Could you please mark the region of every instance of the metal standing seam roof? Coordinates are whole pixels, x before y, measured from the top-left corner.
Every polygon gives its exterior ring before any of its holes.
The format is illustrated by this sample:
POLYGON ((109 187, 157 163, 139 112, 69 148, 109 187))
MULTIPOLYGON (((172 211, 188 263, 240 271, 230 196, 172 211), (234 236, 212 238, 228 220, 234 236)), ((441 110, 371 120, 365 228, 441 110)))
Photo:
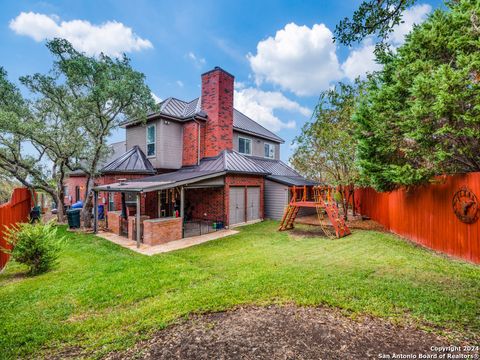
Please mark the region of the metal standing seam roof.
POLYGON ((284 140, 272 132, 267 129, 236 109, 234 109, 233 114, 233 127, 238 131, 244 132, 258 136, 280 143, 284 143, 284 140))
MULTIPOLYGON (((206 117, 206 113, 201 108, 201 99, 197 98, 189 102, 171 97, 163 101, 159 104, 160 108, 159 112, 150 114, 147 118, 152 118, 164 115, 176 118, 181 121, 184 121, 190 119, 194 116, 206 117)), ((236 109, 233 109, 233 128, 238 131, 246 133, 279 143, 284 143, 284 140, 236 109)), ((122 124, 124 126, 135 123, 134 121, 127 121, 122 124)))
POLYGON ((232 150, 224 150, 216 157, 202 159, 199 165, 195 166, 185 167, 173 172, 156 175, 125 182, 99 186, 95 188, 98 191, 129 191, 133 192, 144 191, 153 191, 157 189, 168 188, 195 182, 208 178, 219 176, 229 173, 234 173, 260 175, 264 176, 269 175, 269 172, 244 155, 232 150))
POLYGON ((153 166, 139 147, 140 146, 134 146, 133 148, 126 152, 122 155, 109 163, 103 167, 100 171, 105 174, 110 173, 124 173, 147 174, 155 174, 155 170, 153 166))
POLYGON ((280 160, 276 160, 256 157, 251 157, 251 160, 257 164, 262 167, 270 173, 266 178, 270 180, 291 186, 301 186, 305 185, 310 186, 318 185, 317 182, 306 179, 289 166, 280 160))

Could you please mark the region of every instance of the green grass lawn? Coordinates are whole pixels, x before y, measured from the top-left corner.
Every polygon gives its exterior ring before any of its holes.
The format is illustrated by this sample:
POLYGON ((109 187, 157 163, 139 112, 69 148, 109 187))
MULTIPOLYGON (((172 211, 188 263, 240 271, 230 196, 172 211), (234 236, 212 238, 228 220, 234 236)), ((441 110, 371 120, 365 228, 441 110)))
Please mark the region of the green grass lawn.
POLYGON ((241 228, 239 234, 175 252, 149 257, 138 254, 91 235, 67 233, 67 243, 62 251, 59 262, 53 271, 33 278, 23 277, 24 268, 11 262, 0 277, 0 354, 6 358, 38 356, 65 348, 81 348, 97 357, 112 350, 125 348, 188 313, 223 310, 239 304, 264 304, 294 302, 301 305, 325 305, 338 307, 353 316, 366 313, 403 322, 415 322, 421 326, 447 332, 466 339, 478 340, 480 331, 480 267, 448 259, 412 245, 392 235, 370 231, 357 231, 347 238, 336 240, 317 238, 296 238, 276 231, 278 223, 270 221, 241 228))

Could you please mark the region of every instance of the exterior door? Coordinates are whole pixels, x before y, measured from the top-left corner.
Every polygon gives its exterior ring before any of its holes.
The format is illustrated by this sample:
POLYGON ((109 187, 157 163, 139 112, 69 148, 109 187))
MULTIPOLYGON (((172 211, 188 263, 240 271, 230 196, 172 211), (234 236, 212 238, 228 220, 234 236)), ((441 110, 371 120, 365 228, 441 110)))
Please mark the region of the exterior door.
POLYGON ((260 187, 248 187, 247 190, 247 221, 249 221, 256 220, 260 218, 260 187))
POLYGON ((229 225, 233 225, 245 222, 245 191, 244 187, 231 187, 229 194, 229 225))

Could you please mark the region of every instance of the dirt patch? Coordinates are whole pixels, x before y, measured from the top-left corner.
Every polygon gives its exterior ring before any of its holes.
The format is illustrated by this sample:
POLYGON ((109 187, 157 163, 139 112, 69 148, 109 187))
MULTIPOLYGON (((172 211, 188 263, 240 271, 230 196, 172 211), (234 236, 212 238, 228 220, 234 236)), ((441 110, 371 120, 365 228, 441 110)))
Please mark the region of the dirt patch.
POLYGON ((262 359, 378 359, 380 354, 417 354, 436 354, 430 350, 432 346, 450 346, 448 341, 435 335, 412 328, 396 326, 387 321, 369 317, 356 321, 342 315, 338 311, 327 308, 298 307, 293 305, 288 306, 254 307, 239 308, 231 311, 194 316, 185 321, 158 332, 149 340, 141 342, 134 347, 124 352, 110 354, 107 359, 262 359))
POLYGON ((317 226, 310 226, 308 227, 300 227, 302 228, 297 227, 289 231, 289 235, 293 236, 294 237, 323 237, 328 238, 331 234, 335 235, 335 230, 331 226, 326 228, 331 232, 327 235, 322 228, 323 227, 317 226))
MULTIPOLYGON (((372 230, 377 231, 381 231, 385 232, 386 230, 382 225, 375 221, 370 219, 363 219, 359 216, 354 217, 349 214, 349 220, 346 222, 348 227, 351 229, 372 230)), ((299 217, 294 221, 298 224, 312 225, 319 226, 319 220, 317 214, 305 216, 299 217)), ((327 217, 322 222, 323 225, 332 227, 327 217)))

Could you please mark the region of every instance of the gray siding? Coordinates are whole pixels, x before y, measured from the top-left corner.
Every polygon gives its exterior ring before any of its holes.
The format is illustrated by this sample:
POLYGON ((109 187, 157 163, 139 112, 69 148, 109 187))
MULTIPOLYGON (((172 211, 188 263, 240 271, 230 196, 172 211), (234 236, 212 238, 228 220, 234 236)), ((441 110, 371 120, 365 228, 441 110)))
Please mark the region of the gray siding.
MULTIPOLYGON (((286 207, 290 200, 290 193, 288 190, 288 186, 274 182, 269 180, 265 180, 265 187, 264 194, 265 200, 264 204, 265 208, 265 217, 271 219, 277 220, 281 220, 283 216, 286 207)), ((311 215, 316 213, 316 208, 300 208, 298 215, 298 217, 302 216, 311 215)))
POLYGON ((264 197, 264 205, 265 217, 270 219, 281 220, 285 209, 288 203, 288 186, 280 184, 269 180, 265 180, 264 197))
MULTIPOLYGON (((182 166, 183 126, 177 122, 161 120, 157 120, 148 122, 148 125, 155 123, 156 125, 156 155, 148 158, 155 168, 178 169, 182 166)), ((146 155, 146 125, 137 125, 126 128, 127 150, 131 149, 133 146, 138 145, 146 155)))
POLYGON ((268 143, 275 146, 275 159, 278 160, 280 159, 280 144, 257 137, 250 135, 245 134, 235 131, 233 133, 233 146, 234 150, 238 151, 239 147, 239 136, 246 138, 251 139, 252 143, 252 153, 251 155, 260 157, 264 157, 264 143, 268 143))

